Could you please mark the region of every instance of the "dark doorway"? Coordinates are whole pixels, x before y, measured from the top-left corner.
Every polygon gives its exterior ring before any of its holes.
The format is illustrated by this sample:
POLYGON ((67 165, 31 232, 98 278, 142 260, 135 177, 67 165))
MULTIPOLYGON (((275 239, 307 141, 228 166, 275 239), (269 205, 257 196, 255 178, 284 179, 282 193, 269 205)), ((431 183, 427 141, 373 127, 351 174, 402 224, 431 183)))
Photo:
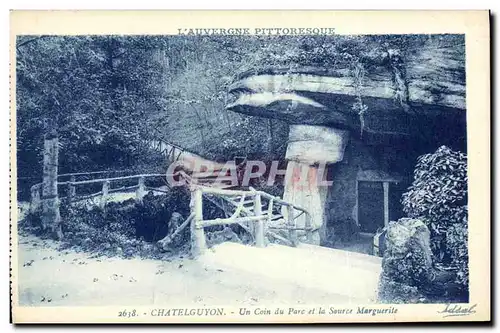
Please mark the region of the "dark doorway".
POLYGON ((401 202, 402 196, 405 191, 407 187, 406 187, 400 183, 390 183, 389 188, 389 221, 396 221, 403 217, 404 215, 401 202))
POLYGON ((384 227, 384 191, 382 182, 362 181, 358 181, 358 221, 361 232, 370 233, 376 233, 377 229, 384 227))

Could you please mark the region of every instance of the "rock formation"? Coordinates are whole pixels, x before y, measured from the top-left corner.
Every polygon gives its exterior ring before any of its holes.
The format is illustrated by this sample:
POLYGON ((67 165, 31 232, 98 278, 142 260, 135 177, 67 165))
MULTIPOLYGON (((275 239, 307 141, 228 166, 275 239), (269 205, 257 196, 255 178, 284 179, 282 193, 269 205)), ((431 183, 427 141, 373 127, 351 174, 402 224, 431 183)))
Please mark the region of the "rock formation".
POLYGON ((354 79, 351 68, 337 69, 299 66, 293 68, 262 68, 242 73, 229 89, 237 99, 226 107, 229 110, 250 115, 284 120, 290 124, 289 144, 286 152, 288 181, 285 185, 284 199, 311 211, 314 226, 323 228, 323 219, 325 200, 328 190, 317 186, 318 165, 342 162, 345 147, 351 135, 366 143, 387 145, 416 137, 434 137, 450 117, 461 117, 460 126, 465 126, 465 62, 461 48, 438 48, 431 45, 409 55, 402 61, 398 50, 388 50, 381 60, 368 67, 361 83, 354 79))

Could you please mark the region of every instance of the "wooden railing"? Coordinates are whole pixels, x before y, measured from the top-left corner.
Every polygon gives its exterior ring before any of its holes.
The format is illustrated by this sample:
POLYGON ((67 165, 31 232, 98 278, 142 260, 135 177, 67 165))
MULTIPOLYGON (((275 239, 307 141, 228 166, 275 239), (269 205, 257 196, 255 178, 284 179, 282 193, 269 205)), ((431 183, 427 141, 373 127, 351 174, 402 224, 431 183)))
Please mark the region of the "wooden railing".
POLYGON ((253 225, 255 244, 258 247, 265 247, 265 235, 269 234, 276 238, 288 241, 268 229, 273 229, 272 221, 277 215, 274 209, 274 205, 282 206, 284 226, 275 229, 287 229, 289 234, 290 245, 295 246, 298 244, 297 230, 301 230, 305 231, 308 242, 312 242, 314 229, 311 224, 311 216, 309 212, 304 209, 265 192, 253 189, 247 190, 231 190, 195 185, 191 185, 191 191, 192 195, 191 202, 191 209, 193 217, 191 221, 192 249, 194 255, 198 255, 204 252, 206 245, 204 228, 212 226, 248 223, 253 225), (233 213, 230 217, 205 220, 203 217, 203 199, 204 195, 211 195, 222 196, 228 198, 237 198, 238 203, 233 213), (303 214, 306 216, 305 223, 303 227, 296 225, 297 217, 303 214), (253 209, 250 214, 245 212, 244 203, 252 203, 253 209), (263 199, 268 201, 267 209, 263 212, 262 205, 263 199))
MULTIPOLYGON (((109 194, 117 192, 125 192, 135 190, 135 201, 141 202, 147 191, 167 192, 159 188, 150 187, 146 186, 146 178, 165 178, 166 174, 141 174, 117 177, 103 178, 76 181, 76 176, 80 176, 94 174, 101 174, 106 172, 94 172, 92 173, 80 173, 60 175, 61 176, 69 176, 70 180, 57 183, 58 187, 66 187, 67 196, 60 196, 59 199, 67 199, 71 202, 87 200, 92 198, 99 197, 99 207, 104 209, 107 202, 109 194), (78 195, 77 188, 93 184, 101 184, 101 190, 90 194, 78 195), (112 183, 134 180, 136 178, 138 183, 130 186, 112 187, 112 183)), ((31 186, 31 192, 30 211, 35 212, 40 208, 41 202, 41 194, 42 182, 31 186)))
MULTIPOLYGON (((308 242, 312 243, 313 235, 318 229, 311 225, 311 215, 306 209, 285 201, 268 193, 251 188, 247 190, 221 188, 219 182, 208 183, 204 182, 200 184, 197 180, 181 170, 170 176, 180 176, 186 181, 185 186, 189 187, 191 194, 191 213, 189 217, 169 238, 173 238, 189 225, 191 229, 191 249, 194 256, 203 253, 206 248, 206 242, 204 228, 213 226, 237 224, 245 228, 253 237, 257 247, 266 247, 266 235, 282 241, 289 245, 294 246, 298 245, 298 238, 297 231, 304 231, 308 242), (232 214, 226 218, 204 219, 203 214, 203 198, 210 199, 214 197, 220 198, 229 204, 232 214), (297 226, 297 219, 305 214, 305 222, 303 226, 297 226), (287 233, 288 239, 279 234, 280 231, 287 233), (279 231, 274 233, 273 229, 279 231)), ((166 178, 167 174, 142 174, 94 179, 76 180, 76 177, 102 174, 107 172, 103 172, 79 173, 60 175, 62 177, 70 177, 68 181, 57 182, 57 187, 65 187, 69 202, 82 201, 91 198, 99 198, 98 206, 104 209, 111 193, 135 190, 135 200, 141 203, 147 191, 168 192, 166 190, 146 186, 146 178, 166 178), (78 189, 92 184, 99 184, 101 190, 90 194, 78 195, 78 189), (113 187, 112 183, 125 182, 137 179, 137 184, 127 186, 113 187)), ((31 187, 31 196, 30 211, 35 212, 41 207, 42 182, 31 187)), ((227 177, 221 177, 222 181, 227 177)), ((165 185, 169 186, 166 180, 165 185)), ((165 244, 169 242, 165 240, 165 244)))
MULTIPOLYGON (((238 224, 250 233, 254 237, 256 247, 265 247, 265 235, 270 236, 292 246, 296 246, 298 242, 297 230, 305 231, 308 244, 313 242, 313 233, 319 230, 312 226, 310 213, 306 209, 285 201, 280 198, 265 192, 256 190, 251 187, 247 190, 221 188, 219 181, 224 181, 226 177, 219 177, 212 185, 205 183, 200 184, 197 180, 181 170, 176 173, 183 178, 191 191, 191 212, 190 219, 192 243, 191 245, 193 254, 198 255, 205 250, 206 244, 204 228, 212 226, 238 224), (214 198, 220 198, 232 206, 232 213, 229 217, 204 220, 203 215, 203 198, 215 203, 214 198), (297 219, 305 213, 305 226, 297 226, 297 219), (271 230, 273 229, 288 232, 288 239, 271 230), (268 206, 264 209, 264 201, 268 206)), ((222 205, 215 204, 223 209, 222 205)))
POLYGON ((150 141, 150 146, 161 154, 165 156, 168 163, 172 163, 179 160, 180 156, 185 152, 190 152, 184 148, 177 145, 173 143, 169 142, 164 139, 162 133, 155 129, 157 135, 155 139, 150 141))

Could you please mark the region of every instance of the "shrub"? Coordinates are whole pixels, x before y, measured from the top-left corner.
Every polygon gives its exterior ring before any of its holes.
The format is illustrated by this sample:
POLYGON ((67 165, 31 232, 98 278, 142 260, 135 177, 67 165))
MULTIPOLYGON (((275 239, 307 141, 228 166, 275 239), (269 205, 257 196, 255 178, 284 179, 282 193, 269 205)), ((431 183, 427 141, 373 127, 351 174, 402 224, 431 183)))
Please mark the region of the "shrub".
POLYGON ((468 228, 467 224, 462 224, 458 223, 451 226, 447 232, 446 240, 448 249, 450 249, 452 261, 451 265, 457 268, 457 282, 464 287, 468 291, 469 274, 468 261, 468 250, 467 246, 468 242, 468 228))
POLYGON ((403 194, 402 202, 404 211, 412 218, 418 218, 425 222, 431 233, 431 248, 436 261, 444 265, 454 267, 457 271, 457 281, 467 290, 468 280, 467 226, 468 222, 467 199, 467 158, 465 154, 452 150, 445 146, 441 146, 435 153, 423 155, 418 158, 414 174, 414 180, 407 192, 403 194))

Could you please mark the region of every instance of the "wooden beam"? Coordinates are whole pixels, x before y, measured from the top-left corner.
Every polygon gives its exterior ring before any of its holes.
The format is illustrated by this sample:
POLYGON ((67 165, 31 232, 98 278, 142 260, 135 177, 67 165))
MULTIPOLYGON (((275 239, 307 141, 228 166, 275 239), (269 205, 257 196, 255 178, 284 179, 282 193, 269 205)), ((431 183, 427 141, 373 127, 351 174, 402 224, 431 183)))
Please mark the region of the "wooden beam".
POLYGON ((110 182, 108 181, 107 181, 103 183, 102 190, 102 195, 100 201, 100 205, 99 203, 100 208, 104 210, 107 202, 109 191, 110 186, 110 182))
POLYGON ((138 181, 138 187, 136 191, 136 202, 141 203, 143 202, 143 197, 144 197, 146 193, 145 184, 145 177, 140 177, 138 181))
POLYGON ((278 234, 271 231, 267 231, 267 234, 274 238, 279 240, 290 246, 293 246, 292 242, 291 242, 287 239, 279 235, 278 234))
POLYGON ((268 231, 272 220, 273 214, 274 199, 269 199, 267 210, 267 218, 266 223, 264 227, 265 227, 264 233, 266 234, 268 231))
POLYGON ((113 172, 114 173, 129 172, 133 170, 124 169, 126 170, 118 170, 112 171, 108 170, 102 171, 84 172, 72 173, 60 174, 59 173, 58 178, 70 176, 77 176, 88 175, 101 174, 113 172))
MULTIPOLYGON (((305 223, 306 233, 306 238, 308 243, 311 244, 313 243, 313 232, 311 222, 311 217, 309 213, 306 213, 305 223)), ((326 222, 327 221, 323 222, 326 223, 326 222)), ((300 217, 300 214, 299 215, 300 217)))
MULTIPOLYGON (((264 234, 264 220, 262 219, 257 221, 255 228, 255 236, 256 246, 259 247, 265 247, 264 234)), ((261 198, 260 194, 256 194, 254 198, 254 213, 256 217, 262 215, 262 205, 261 198)))
POLYGON ((238 224, 248 222, 254 222, 267 219, 267 215, 261 215, 259 216, 254 216, 235 218, 230 218, 206 220, 201 221, 201 225, 204 227, 219 225, 230 224, 238 224))
POLYGON ((242 190, 227 190, 218 188, 201 186, 195 184, 191 185, 195 188, 201 188, 204 193, 208 193, 228 196, 232 196, 245 195, 249 196, 259 194, 264 198, 269 199, 273 199, 275 203, 280 204, 284 206, 291 206, 297 210, 307 212, 307 210, 301 207, 295 205, 291 203, 285 201, 279 198, 262 191, 252 190, 248 191, 242 190))
POLYGON ((206 243, 204 231, 202 222, 203 220, 203 213, 202 200, 203 198, 201 189, 196 189, 192 191, 191 203, 190 204, 192 208, 192 213, 194 217, 191 222, 191 252, 194 257, 199 256, 205 252, 206 248, 206 243))
POLYGON ((387 182, 383 182, 384 198, 384 226, 388 226, 389 222, 389 182, 385 181, 387 182))

